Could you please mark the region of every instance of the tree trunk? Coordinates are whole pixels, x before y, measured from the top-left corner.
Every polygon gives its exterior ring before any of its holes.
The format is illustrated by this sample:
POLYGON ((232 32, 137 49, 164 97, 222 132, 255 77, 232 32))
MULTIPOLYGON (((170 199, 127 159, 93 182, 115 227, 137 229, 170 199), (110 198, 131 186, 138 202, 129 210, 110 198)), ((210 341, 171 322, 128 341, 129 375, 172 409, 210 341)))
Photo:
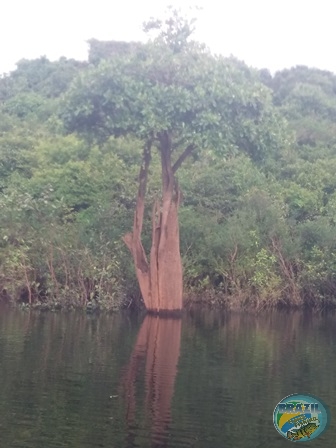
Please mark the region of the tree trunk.
POLYGON ((150 262, 148 262, 141 240, 144 210, 144 204, 150 158, 151 142, 147 144, 144 150, 143 164, 140 171, 138 194, 133 227, 133 232, 125 235, 124 240, 132 254, 135 266, 137 277, 144 302, 148 311, 154 313, 175 313, 181 311, 182 307, 183 283, 179 235, 178 210, 180 199, 179 187, 174 175, 174 168, 171 161, 171 140, 167 132, 159 135, 162 173, 162 201, 154 203, 152 217, 152 245, 150 253, 150 262))

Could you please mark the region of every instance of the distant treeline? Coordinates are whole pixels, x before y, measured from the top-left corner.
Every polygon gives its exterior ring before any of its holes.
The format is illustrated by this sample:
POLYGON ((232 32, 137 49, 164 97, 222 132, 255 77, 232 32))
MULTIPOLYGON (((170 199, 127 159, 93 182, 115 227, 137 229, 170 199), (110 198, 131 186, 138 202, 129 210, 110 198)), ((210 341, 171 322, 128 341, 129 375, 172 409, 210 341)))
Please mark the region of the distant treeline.
MULTIPOLYGON (((230 79, 227 90, 227 105, 230 127, 223 130, 223 135, 232 132, 237 142, 223 154, 210 145, 208 151, 194 155, 179 169, 178 178, 183 196, 180 211, 180 234, 186 305, 197 302, 233 307, 300 306, 321 307, 336 304, 336 76, 330 72, 299 66, 281 71, 272 76, 268 70, 257 70, 234 58, 226 58, 223 63, 230 79), (244 99, 256 91, 256 106, 267 112, 267 118, 259 125, 244 99), (240 131, 238 118, 242 110, 249 121, 249 135, 240 131)), ((18 61, 16 70, 0 79, 0 290, 2 299, 46 308, 81 307, 108 309, 141 306, 141 299, 130 256, 121 238, 132 227, 142 147, 133 135, 116 137, 109 133, 108 108, 102 110, 106 117, 90 115, 97 125, 97 138, 83 132, 82 106, 87 98, 87 111, 96 102, 109 101, 104 86, 113 81, 113 58, 141 51, 142 43, 102 42, 92 39, 90 43, 88 63, 64 58, 54 63, 45 58, 18 61), (95 77, 101 77, 100 91, 89 84, 95 77)), ((150 243, 151 206, 160 191, 159 158, 153 153, 148 190, 149 204, 145 211, 144 246, 147 250, 150 243)))

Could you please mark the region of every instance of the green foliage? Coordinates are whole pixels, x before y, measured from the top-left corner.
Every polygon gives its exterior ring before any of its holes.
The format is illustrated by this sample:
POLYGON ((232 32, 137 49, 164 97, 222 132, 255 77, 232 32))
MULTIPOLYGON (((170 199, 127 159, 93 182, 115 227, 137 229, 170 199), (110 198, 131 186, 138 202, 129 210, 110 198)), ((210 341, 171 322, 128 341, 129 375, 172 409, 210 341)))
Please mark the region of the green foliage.
POLYGON ((110 60, 104 60, 96 67, 92 67, 76 79, 67 93, 61 115, 68 132, 77 132, 89 141, 104 142, 112 135, 118 137, 127 135, 146 140, 156 137, 160 132, 166 131, 171 134, 176 145, 175 150, 187 145, 194 145, 196 150, 209 149, 222 155, 235 154, 242 150, 256 160, 262 160, 269 153, 278 151, 287 143, 284 121, 273 106, 270 91, 260 83, 256 72, 232 58, 215 57, 201 47, 187 42, 189 31, 188 23, 168 21, 165 28, 158 22, 161 31, 157 39, 124 54, 117 54, 110 60))
MULTIPOLYGON (((19 61, 16 70, 0 79, 0 292, 4 288, 13 300, 67 306, 113 308, 141 302, 134 271, 121 238, 132 226, 143 141, 168 130, 173 138, 173 160, 187 145, 194 144, 195 150, 177 172, 183 195, 180 211, 180 238, 187 298, 194 300, 201 298, 207 303, 224 303, 233 306, 292 304, 310 303, 317 306, 332 301, 336 291, 336 241, 335 236, 336 214, 336 77, 331 73, 301 66, 272 75, 266 70, 256 71, 235 58, 214 57, 203 45, 191 40, 193 24, 174 12, 163 21, 151 20, 145 26, 152 37, 146 44, 90 40, 89 64, 63 58, 53 63, 44 58, 19 61)), ((152 204, 160 192, 160 156, 153 150, 147 194, 149 205, 144 211, 144 248, 150 245, 152 204)))
POLYGON ((12 175, 16 173, 23 177, 30 177, 32 166, 31 154, 32 156, 32 149, 36 141, 32 136, 19 132, 16 129, 11 132, 3 132, 0 136, 0 189, 2 192, 7 185, 12 175))
POLYGON ((0 79, 0 99, 7 100, 16 95, 23 92, 30 93, 36 93, 40 94, 45 98, 54 98, 66 91, 70 83, 86 65, 88 64, 63 57, 54 63, 50 61, 44 56, 38 59, 30 60, 22 59, 17 64, 17 69, 6 76, 0 79))
POLYGON ((116 57, 121 55, 130 54, 140 48, 142 44, 135 42, 113 41, 100 41, 96 39, 91 39, 88 41, 89 47, 89 52, 88 59, 90 64, 97 65, 102 61, 112 59, 116 57))
POLYGON ((264 301, 271 301, 275 296, 280 295, 282 281, 280 276, 276 273, 276 267, 277 259, 274 254, 270 253, 265 249, 263 247, 257 254, 254 261, 250 264, 254 271, 254 273, 250 281, 251 285, 255 288, 258 296, 258 303, 260 300, 264 301))
POLYGON ((52 200, 47 192, 36 200, 28 193, 17 194, 14 190, 2 198, 1 208, 11 212, 1 216, 0 284, 13 297, 19 300, 33 302, 43 302, 47 300, 54 306, 58 304, 64 306, 85 306, 87 301, 94 302, 101 308, 111 308, 120 307, 124 302, 123 277, 117 257, 117 243, 106 242, 98 235, 90 248, 80 225, 69 221, 71 210, 61 201, 52 200))
MULTIPOLYGON (((170 6, 167 11, 168 14, 166 18, 160 19, 151 18, 148 22, 145 23, 143 28, 145 32, 155 34, 155 41, 161 44, 165 47, 169 47, 174 53, 186 52, 190 46, 189 38, 194 31, 193 23, 195 23, 196 19, 189 20, 181 14, 181 10, 174 9, 170 6)), ((197 43, 193 42, 200 50, 203 47, 197 43)))
POLYGON ((45 105, 45 99, 43 96, 33 93, 21 93, 10 99, 5 103, 4 112, 18 117, 18 118, 23 119, 27 118, 31 114, 37 114, 44 103, 45 105))
POLYGON ((298 67, 277 72, 271 81, 267 78, 261 78, 266 84, 274 90, 274 102, 281 110, 288 119, 293 130, 295 130, 297 137, 297 142, 301 145, 309 145, 315 147, 321 143, 330 146, 336 143, 335 123, 336 109, 336 77, 333 73, 317 69, 313 69, 303 66, 296 66, 298 67))

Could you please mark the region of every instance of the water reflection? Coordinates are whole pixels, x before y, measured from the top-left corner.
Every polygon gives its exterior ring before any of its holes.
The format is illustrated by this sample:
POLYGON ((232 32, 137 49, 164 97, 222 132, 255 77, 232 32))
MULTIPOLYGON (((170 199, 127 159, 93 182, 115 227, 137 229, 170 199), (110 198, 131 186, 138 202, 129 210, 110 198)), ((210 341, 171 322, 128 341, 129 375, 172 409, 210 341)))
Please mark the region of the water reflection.
POLYGON ((90 316, 79 313, 60 314, 44 313, 24 313, 9 310, 0 314, 0 448, 163 448, 244 448, 269 446, 279 448, 289 444, 274 430, 272 419, 274 407, 284 396, 297 392, 316 395, 328 404, 331 412, 331 428, 313 443, 316 448, 331 448, 335 446, 333 435, 336 430, 336 336, 335 315, 330 313, 324 316, 311 313, 268 313, 258 316, 234 313, 207 312, 187 315, 180 321, 147 317, 143 322, 140 316, 129 314, 90 316))
POLYGON ((181 320, 146 316, 139 331, 136 342, 123 378, 123 385, 126 403, 126 419, 128 426, 128 439, 129 445, 136 434, 133 430, 136 416, 136 390, 137 378, 141 371, 141 365, 144 364, 145 390, 145 400, 138 407, 144 407, 143 414, 150 419, 151 427, 151 444, 152 448, 166 446, 168 437, 168 430, 171 419, 171 403, 174 392, 174 387, 180 350, 181 334, 181 320))

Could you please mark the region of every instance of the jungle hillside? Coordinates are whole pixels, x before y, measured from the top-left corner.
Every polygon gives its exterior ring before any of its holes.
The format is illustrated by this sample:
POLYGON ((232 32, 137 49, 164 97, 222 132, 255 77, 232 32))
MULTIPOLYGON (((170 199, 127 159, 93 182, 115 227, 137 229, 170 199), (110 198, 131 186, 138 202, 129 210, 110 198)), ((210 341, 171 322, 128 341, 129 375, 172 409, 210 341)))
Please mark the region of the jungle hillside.
POLYGON ((156 232, 169 241, 169 232, 158 230, 158 215, 165 216, 165 199, 176 205, 179 229, 171 215, 167 214, 180 238, 173 249, 180 252, 181 267, 171 270, 165 258, 160 269, 166 286, 182 279, 183 305, 225 306, 229 308, 306 307, 322 308, 336 305, 336 74, 314 68, 298 66, 271 74, 268 69, 258 70, 233 57, 215 56, 193 39, 189 29, 176 18, 175 25, 149 22, 146 29, 157 34, 146 43, 90 40, 88 44, 88 59, 84 62, 63 57, 54 62, 45 58, 18 61, 16 70, 0 76, 0 301, 45 309, 72 308, 116 310, 144 307, 144 290, 139 279, 143 254, 156 258, 156 266, 160 266, 160 258, 155 251, 156 232), (139 196, 145 191, 146 199, 139 208, 139 196))

